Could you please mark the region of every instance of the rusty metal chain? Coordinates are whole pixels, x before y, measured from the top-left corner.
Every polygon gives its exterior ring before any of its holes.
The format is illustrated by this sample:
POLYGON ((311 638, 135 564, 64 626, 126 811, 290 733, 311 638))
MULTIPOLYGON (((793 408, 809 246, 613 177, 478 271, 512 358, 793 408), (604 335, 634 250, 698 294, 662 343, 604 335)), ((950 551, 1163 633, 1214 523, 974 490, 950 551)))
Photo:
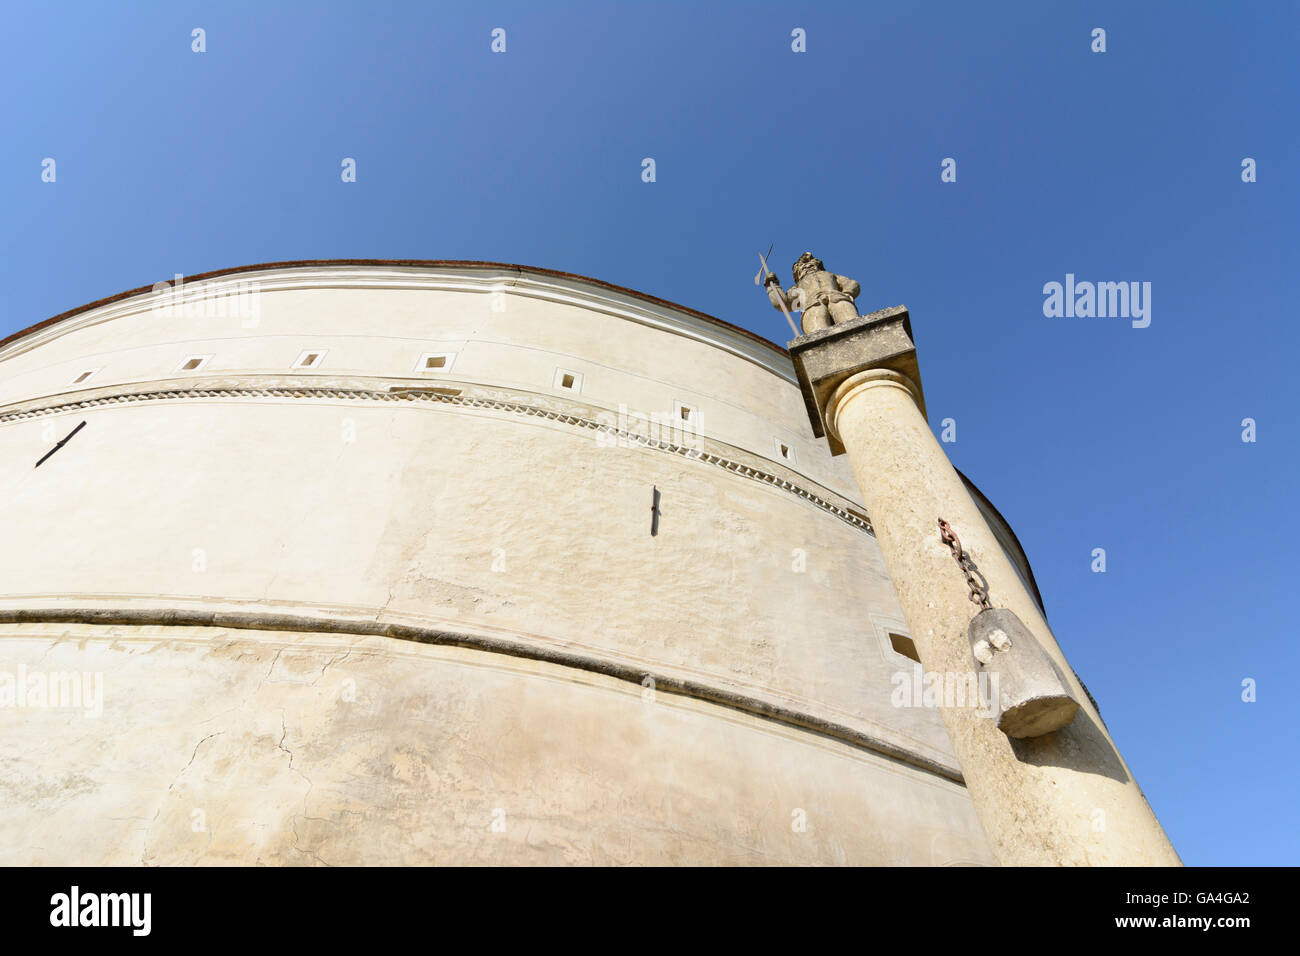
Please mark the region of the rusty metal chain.
POLYGON ((941 534, 941 540, 948 546, 959 566, 965 574, 970 600, 983 609, 990 609, 989 589, 987 581, 964 550, 957 536, 949 524, 943 519, 939 517, 938 522, 941 534))

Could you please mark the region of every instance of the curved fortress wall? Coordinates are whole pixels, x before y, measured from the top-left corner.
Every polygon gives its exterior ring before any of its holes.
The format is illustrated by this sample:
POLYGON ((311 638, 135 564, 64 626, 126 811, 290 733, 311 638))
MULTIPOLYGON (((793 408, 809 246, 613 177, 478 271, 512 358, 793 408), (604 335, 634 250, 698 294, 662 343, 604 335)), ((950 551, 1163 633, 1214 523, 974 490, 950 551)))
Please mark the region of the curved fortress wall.
POLYGON ((846 463, 813 439, 788 359, 781 350, 713 319, 586 279, 502 266, 311 265, 270 267, 185 283, 182 295, 138 293, 57 319, 0 346, 0 672, 50 692, 1 707, 0 863, 989 863, 990 857, 935 710, 892 705, 893 676, 914 666, 889 639, 907 630, 846 463), (59 706, 56 683, 83 674, 84 707, 59 706), (85 425, 36 468, 32 465, 84 421, 85 425))

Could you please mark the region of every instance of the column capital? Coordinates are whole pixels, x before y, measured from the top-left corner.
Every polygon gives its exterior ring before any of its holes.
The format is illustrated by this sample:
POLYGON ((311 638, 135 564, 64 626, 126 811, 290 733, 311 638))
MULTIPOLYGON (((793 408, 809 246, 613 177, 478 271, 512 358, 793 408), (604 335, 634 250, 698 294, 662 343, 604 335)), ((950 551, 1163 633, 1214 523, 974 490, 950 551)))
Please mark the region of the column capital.
MULTIPOLYGON (((797 337, 788 346, 808 412, 814 436, 826 438, 833 456, 843 454, 845 449, 833 427, 834 408, 845 397, 842 393, 832 402, 841 386, 860 373, 876 370, 888 371, 905 381, 924 417, 925 408, 918 363, 907 308, 901 305, 876 311, 846 323, 840 323, 797 337)), ((859 386, 889 383, 887 375, 856 379, 859 386)))
POLYGON ((891 387, 906 392, 920 410, 922 399, 919 389, 911 379, 889 368, 874 368, 854 373, 840 382, 826 401, 823 409, 824 423, 828 443, 843 445, 837 422, 839 412, 853 395, 872 387, 891 387))

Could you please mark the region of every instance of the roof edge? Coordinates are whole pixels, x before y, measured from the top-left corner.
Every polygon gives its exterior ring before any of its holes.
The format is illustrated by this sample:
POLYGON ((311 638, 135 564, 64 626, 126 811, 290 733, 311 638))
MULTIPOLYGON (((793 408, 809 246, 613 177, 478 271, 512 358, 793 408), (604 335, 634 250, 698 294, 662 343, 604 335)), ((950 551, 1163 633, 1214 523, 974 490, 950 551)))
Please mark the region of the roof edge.
MULTIPOLYGON (((698 318, 744 337, 766 347, 776 354, 788 358, 790 352, 786 348, 749 330, 716 317, 665 299, 612 283, 575 273, 518 264, 475 260, 380 259, 348 258, 336 259, 287 260, 218 269, 186 277, 187 281, 198 281, 233 275, 289 268, 343 266, 383 266, 509 270, 577 281, 605 289, 698 318)), ((0 340, 0 350, 33 333, 90 310, 152 291, 154 283, 115 294, 63 312, 15 332, 0 340)), ((991 502, 970 479, 958 471, 965 484, 975 492, 1006 527, 1025 564, 1033 594, 1041 611, 1043 603, 1028 557, 1010 525, 991 502)))
MULTIPOLYGON (((383 266, 509 270, 578 281, 635 298, 648 303, 674 310, 711 323, 765 346, 780 356, 788 356, 788 351, 782 346, 747 329, 708 314, 653 295, 576 273, 511 263, 471 260, 367 259, 333 259, 287 260, 218 269, 185 277, 186 281, 198 281, 240 274, 289 268, 344 266, 383 266)), ((66 311, 19 330, 0 340, 0 350, 29 335, 87 311, 152 291, 155 283, 105 297, 66 311)))

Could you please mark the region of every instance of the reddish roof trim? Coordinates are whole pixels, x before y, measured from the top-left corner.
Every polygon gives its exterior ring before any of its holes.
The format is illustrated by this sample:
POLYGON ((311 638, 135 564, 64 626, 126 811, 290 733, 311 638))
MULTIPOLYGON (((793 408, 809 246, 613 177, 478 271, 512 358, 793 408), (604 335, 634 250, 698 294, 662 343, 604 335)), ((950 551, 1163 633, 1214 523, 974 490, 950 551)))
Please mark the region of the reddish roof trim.
MULTIPOLYGON (((578 274, 543 268, 515 264, 483 261, 391 259, 324 259, 320 260, 294 260, 256 264, 216 270, 185 277, 185 281, 198 281, 224 276, 283 268, 329 266, 382 266, 475 268, 526 272, 583 282, 694 316, 741 335, 769 348, 779 355, 789 356, 785 348, 753 332, 718 318, 664 299, 621 286, 578 274)), ((64 312, 20 330, 0 340, 0 349, 17 340, 80 313, 121 300, 152 291, 152 284, 103 298, 64 312)))

